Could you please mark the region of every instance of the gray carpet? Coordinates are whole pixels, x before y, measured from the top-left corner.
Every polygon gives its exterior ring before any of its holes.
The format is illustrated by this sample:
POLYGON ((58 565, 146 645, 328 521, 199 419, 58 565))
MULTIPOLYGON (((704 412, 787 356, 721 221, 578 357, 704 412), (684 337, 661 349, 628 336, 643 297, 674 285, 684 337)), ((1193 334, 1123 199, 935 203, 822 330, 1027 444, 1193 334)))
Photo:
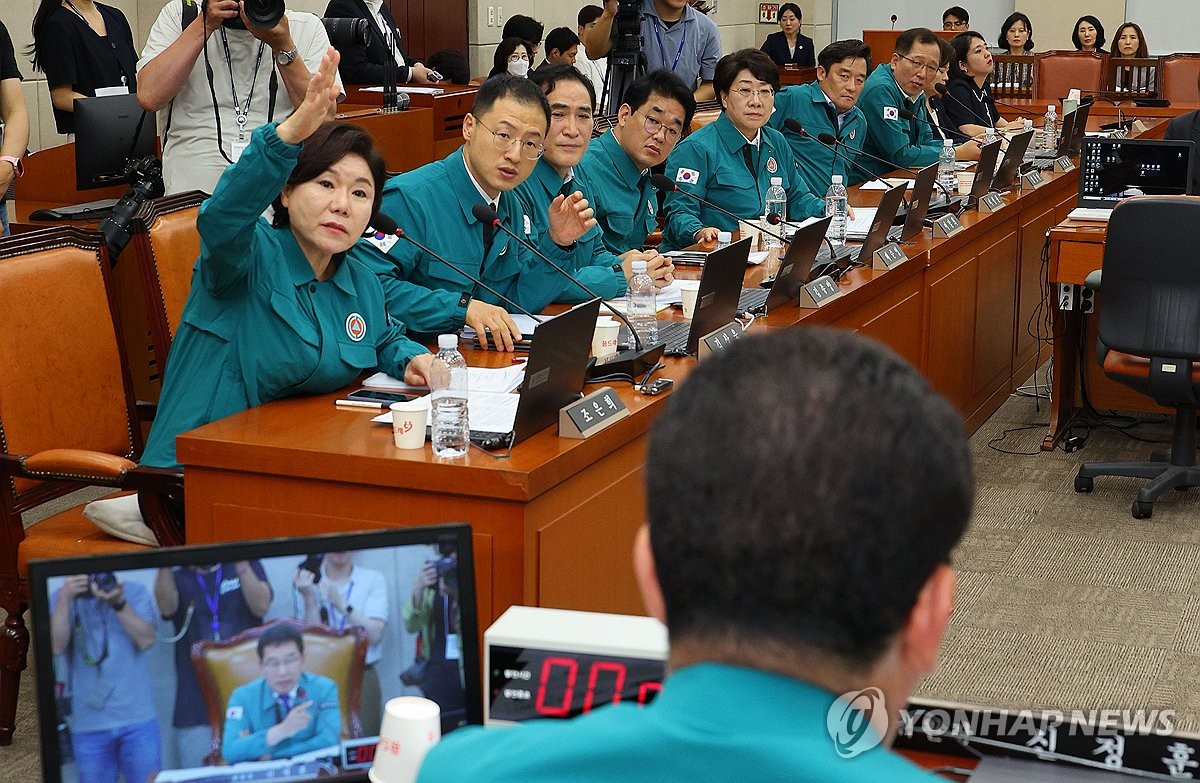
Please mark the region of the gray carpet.
MULTIPOLYGON (((1125 432, 1101 428, 1092 433, 1085 448, 1075 454, 1038 452, 1047 419, 1046 408, 1036 411, 1033 399, 1014 396, 971 438, 979 485, 976 516, 954 558, 959 572, 957 605, 944 645, 941 668, 920 686, 917 696, 1014 708, 1097 709, 1175 709, 1180 729, 1200 731, 1200 497, 1200 490, 1169 494, 1156 504, 1152 520, 1133 520, 1129 509, 1140 482, 1129 479, 1096 479, 1094 494, 1077 496, 1071 489, 1075 470, 1084 460, 1145 460, 1151 450, 1168 448, 1134 441, 1129 435, 1154 440, 1169 439, 1169 424, 1154 416, 1125 432)), ((22 678, 16 737, 11 747, 0 749, 0 781, 41 781, 32 668, 22 678)))

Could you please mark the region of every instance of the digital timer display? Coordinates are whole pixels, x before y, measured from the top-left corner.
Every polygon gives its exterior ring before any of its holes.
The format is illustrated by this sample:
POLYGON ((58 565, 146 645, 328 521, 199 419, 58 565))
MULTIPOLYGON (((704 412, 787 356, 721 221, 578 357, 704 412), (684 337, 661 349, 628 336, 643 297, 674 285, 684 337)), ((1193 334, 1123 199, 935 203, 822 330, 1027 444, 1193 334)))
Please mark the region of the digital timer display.
POLYGON ((607 656, 492 645, 490 649, 490 668, 488 673, 489 719, 515 722, 547 718, 572 718, 607 704, 631 703, 643 706, 651 702, 660 690, 665 673, 663 660, 616 656, 607 656))

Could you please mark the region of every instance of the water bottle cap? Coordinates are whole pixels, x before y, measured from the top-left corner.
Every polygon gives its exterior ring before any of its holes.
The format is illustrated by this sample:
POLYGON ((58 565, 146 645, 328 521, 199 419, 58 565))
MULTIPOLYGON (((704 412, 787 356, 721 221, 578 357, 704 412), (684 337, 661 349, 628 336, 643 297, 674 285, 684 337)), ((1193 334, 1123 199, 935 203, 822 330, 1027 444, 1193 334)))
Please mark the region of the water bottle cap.
POLYGON ((949 138, 947 138, 943 140, 943 146, 946 147, 953 147, 953 140, 949 138))
POLYGON ((1054 112, 1056 109, 1055 105, 1051 104, 1047 105, 1047 111, 1052 112, 1054 112))
POLYGON ((645 259, 637 259, 632 262, 632 269, 635 274, 645 273, 647 268, 647 263, 645 259))
POLYGON ((843 175, 832 175, 831 180, 831 184, 839 185, 843 183, 843 175))
POLYGON ((782 186, 782 181, 783 181, 781 177, 771 177, 770 182, 771 186, 782 186))
POLYGON ((730 243, 732 240, 732 232, 724 231, 719 231, 717 237, 718 235, 718 243, 730 243))
POLYGON ((438 336, 438 346, 440 350, 447 350, 456 349, 458 344, 458 336, 455 334, 444 334, 438 336))

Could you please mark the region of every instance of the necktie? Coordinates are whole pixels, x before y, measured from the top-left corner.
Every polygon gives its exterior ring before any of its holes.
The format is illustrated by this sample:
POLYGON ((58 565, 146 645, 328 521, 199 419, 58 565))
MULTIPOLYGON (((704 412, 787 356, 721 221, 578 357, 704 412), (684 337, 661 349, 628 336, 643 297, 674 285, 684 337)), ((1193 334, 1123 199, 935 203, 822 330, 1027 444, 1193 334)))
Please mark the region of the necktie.
POLYGON ((756 175, 753 162, 753 144, 747 143, 743 148, 743 157, 748 170, 752 175, 756 175))
MULTIPOLYGON (((482 225, 482 237, 483 241, 484 257, 486 257, 490 251, 494 240, 494 226, 490 223, 484 222, 482 225)), ((495 210, 497 205, 489 203, 488 206, 495 210)))

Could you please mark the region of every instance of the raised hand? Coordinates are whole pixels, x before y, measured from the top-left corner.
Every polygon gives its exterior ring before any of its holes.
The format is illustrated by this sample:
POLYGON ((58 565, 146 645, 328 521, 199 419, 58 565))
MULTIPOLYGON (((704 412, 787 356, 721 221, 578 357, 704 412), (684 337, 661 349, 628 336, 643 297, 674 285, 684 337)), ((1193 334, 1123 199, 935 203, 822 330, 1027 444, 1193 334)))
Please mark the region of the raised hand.
POLYGON ((579 190, 568 196, 559 195, 553 200, 548 209, 549 225, 549 233, 552 240, 560 246, 569 246, 597 224, 593 210, 579 190))
POLYGON ((282 140, 291 144, 297 144, 306 139, 329 118, 340 94, 340 88, 337 82, 337 71, 340 55, 333 47, 329 47, 323 56, 320 65, 310 80, 304 99, 291 115, 277 126, 277 133, 282 140))

